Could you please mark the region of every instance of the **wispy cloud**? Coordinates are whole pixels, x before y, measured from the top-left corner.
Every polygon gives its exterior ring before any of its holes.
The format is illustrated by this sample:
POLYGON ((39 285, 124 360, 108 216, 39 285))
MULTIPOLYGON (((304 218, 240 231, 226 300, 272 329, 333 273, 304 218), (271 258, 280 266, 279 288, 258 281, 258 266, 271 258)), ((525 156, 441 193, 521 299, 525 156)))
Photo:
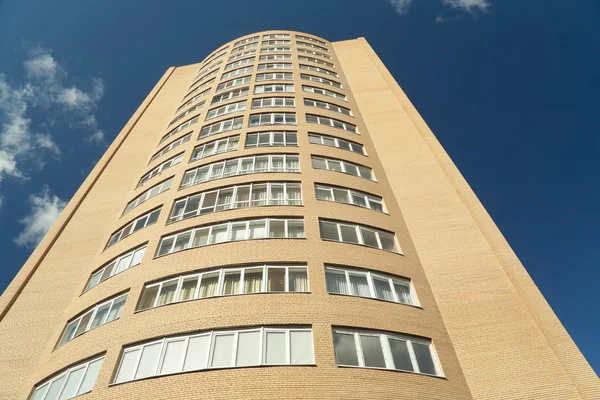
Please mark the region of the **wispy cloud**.
POLYGON ((56 219, 60 214, 66 205, 66 202, 62 200, 51 192, 48 186, 44 186, 42 190, 39 194, 34 194, 30 196, 30 213, 18 222, 23 226, 23 231, 17 237, 13 239, 16 244, 20 246, 34 246, 38 244, 50 228, 56 219))
MULTIPOLYGON (((478 15, 480 13, 489 11, 491 4, 488 0, 442 0, 443 5, 452 9, 466 12, 474 16, 478 15)), ((410 5, 416 0, 388 0, 395 10, 397 14, 402 15, 408 14, 410 5)), ((450 21, 454 21, 458 19, 458 15, 446 16, 439 14, 435 21, 438 23, 450 21)))
POLYGON ((100 130, 94 113, 104 94, 104 84, 100 78, 92 78, 89 90, 85 90, 69 83, 69 74, 55 59, 49 50, 37 46, 28 53, 27 59, 23 62, 24 74, 22 83, 16 85, 4 74, 0 72, 0 182, 7 177, 26 179, 30 165, 43 166, 45 158, 49 155, 57 157, 61 154, 60 148, 50 134, 44 132, 54 123, 53 116, 68 119, 70 126, 81 130, 83 139, 90 143, 99 144, 104 143, 98 139, 100 130), (32 121, 31 109, 40 109, 47 119, 42 121, 32 121))

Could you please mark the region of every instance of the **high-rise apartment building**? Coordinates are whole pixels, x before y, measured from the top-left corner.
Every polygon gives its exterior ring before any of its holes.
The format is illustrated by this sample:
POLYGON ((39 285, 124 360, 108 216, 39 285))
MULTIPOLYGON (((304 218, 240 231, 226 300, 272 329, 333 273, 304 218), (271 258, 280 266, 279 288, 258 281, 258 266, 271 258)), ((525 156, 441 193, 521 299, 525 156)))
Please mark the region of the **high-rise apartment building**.
POLYGON ((64 400, 86 393, 84 399, 389 399, 439 400, 600 399, 600 382, 534 284, 487 213, 411 103, 364 39, 332 43, 309 34, 286 31, 268 31, 242 37, 217 49, 199 64, 170 68, 129 121, 0 299, 0 399, 64 400))

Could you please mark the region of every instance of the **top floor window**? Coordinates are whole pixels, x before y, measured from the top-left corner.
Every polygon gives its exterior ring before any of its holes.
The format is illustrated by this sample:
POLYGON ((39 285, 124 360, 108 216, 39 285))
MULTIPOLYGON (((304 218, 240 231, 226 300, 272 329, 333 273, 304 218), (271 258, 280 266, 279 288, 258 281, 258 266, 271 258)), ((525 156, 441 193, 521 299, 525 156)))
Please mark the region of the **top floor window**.
POLYGON ((233 46, 235 47, 241 45, 257 41, 259 40, 259 36, 253 36, 248 38, 236 41, 233 46))
POLYGON ((233 53, 241 51, 244 51, 251 48, 256 47, 258 46, 258 42, 254 42, 256 43, 251 43, 234 48, 233 48, 231 52, 233 53))
POLYGON ((228 61, 232 61, 240 59, 248 56, 253 55, 256 53, 256 49, 252 49, 250 50, 249 50, 237 53, 229 57, 228 61))
POLYGON ((267 34, 263 35, 263 39, 288 39, 290 38, 290 34, 287 34, 280 33, 276 34, 267 34))

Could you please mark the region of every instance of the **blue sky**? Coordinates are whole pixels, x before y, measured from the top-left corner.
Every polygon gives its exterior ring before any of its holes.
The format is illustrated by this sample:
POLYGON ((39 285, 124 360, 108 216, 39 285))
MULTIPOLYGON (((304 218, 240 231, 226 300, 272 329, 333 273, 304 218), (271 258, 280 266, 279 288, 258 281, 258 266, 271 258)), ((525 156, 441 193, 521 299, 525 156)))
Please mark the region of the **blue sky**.
POLYGON ((221 44, 248 33, 270 29, 292 29, 316 34, 333 41, 365 36, 428 123, 486 207, 573 338, 597 372, 600 368, 600 351, 596 337, 599 329, 600 279, 600 137, 598 129, 600 125, 600 3, 596 0, 562 1, 482 0, 294 0, 216 1, 106 0, 99 2, 71 0, 0 0, 0 254, 0 292, 8 285, 37 243, 104 151, 167 67, 198 62, 221 44))

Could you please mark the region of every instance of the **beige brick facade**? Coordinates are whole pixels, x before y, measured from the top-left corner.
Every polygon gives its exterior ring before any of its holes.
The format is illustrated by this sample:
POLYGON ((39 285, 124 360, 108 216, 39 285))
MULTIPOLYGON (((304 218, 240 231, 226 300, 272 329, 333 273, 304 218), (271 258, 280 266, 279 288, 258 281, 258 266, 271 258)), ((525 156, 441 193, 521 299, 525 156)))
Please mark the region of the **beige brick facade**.
POLYGON ((291 34, 290 50, 279 53, 261 53, 258 44, 251 74, 249 96, 218 103, 229 104, 246 99, 246 110, 212 120, 205 120, 223 73, 235 40, 222 47, 225 52, 202 108, 169 128, 199 113, 199 121, 158 145, 170 122, 180 111, 176 108, 201 91, 186 95, 198 72, 213 61, 169 69, 119 135, 0 299, 0 400, 26 399, 34 387, 66 368, 97 355, 106 355, 92 391, 84 395, 87 399, 300 399, 592 399, 600 396, 598 380, 496 228, 445 153, 364 39, 326 44, 334 68, 310 61, 299 61, 299 55, 319 59, 318 55, 299 52, 294 31, 270 31, 246 37, 275 33, 291 34), (290 365, 213 369, 155 377, 117 384, 113 383, 123 348, 157 338, 213 329, 278 325, 312 327, 315 365, 290 365), (201 299, 135 312, 144 284, 174 276, 226 266, 288 262, 308 265, 309 293, 262 293, 201 299), (336 326, 401 333, 430 339, 444 376, 435 377, 416 373, 336 366, 331 328, 336 326), (217 212, 166 224, 175 200, 190 194, 230 185, 269 181, 301 182, 303 205, 240 208, 217 212), (156 257, 161 237, 196 226, 257 217, 303 217, 306 239, 262 239, 217 244, 156 257), (352 266, 408 278, 412 282, 420 307, 359 297, 328 295, 323 264, 352 266), (236 157, 262 154, 299 154, 301 172, 237 175, 179 189, 184 173, 194 167, 236 157), (352 222, 394 232, 402 254, 357 245, 321 240, 318 218, 352 222), (128 291, 129 295, 119 319, 98 327, 54 349, 67 322, 83 311, 109 297, 128 291), (315 199, 315 182, 350 188, 382 197, 388 213, 315 199), (82 293, 91 273, 115 257, 146 242, 148 247, 142 262, 82 293), (250 109, 251 99, 271 96, 254 94, 254 85, 270 83, 294 84, 295 108, 250 109), (311 168, 311 154, 337 158, 372 168, 377 182, 341 173, 311 168), (298 147, 244 147, 247 133, 273 130, 298 131, 298 147), (234 134, 241 134, 239 150, 189 162, 194 146, 234 134), (111 234, 135 218, 162 205, 159 221, 104 249, 111 234), (308 131, 363 143, 367 156, 336 148, 309 143, 308 131), (295 112, 297 125, 248 127, 250 113, 295 112), (198 140, 202 126, 236 116, 243 116, 243 128, 198 140), (157 183, 174 175, 173 187, 122 215, 128 202, 157 183), (360 134, 306 122, 307 112, 355 124, 360 134), (183 161, 136 188, 141 176, 183 150, 183 161), (328 102, 351 109, 353 116, 304 105, 305 98, 328 102), (169 142, 191 132, 191 140, 148 164, 151 156, 169 142), (256 82, 256 75, 265 72, 292 72, 294 81, 256 82), (304 84, 345 94, 348 102, 301 90, 304 84), (301 79, 301 72, 341 82, 343 89, 301 79), (292 63, 292 70, 258 71, 258 63, 292 63), (260 54, 290 54, 292 60, 258 62, 260 54), (338 77, 300 69, 300 63, 336 71, 338 77))

